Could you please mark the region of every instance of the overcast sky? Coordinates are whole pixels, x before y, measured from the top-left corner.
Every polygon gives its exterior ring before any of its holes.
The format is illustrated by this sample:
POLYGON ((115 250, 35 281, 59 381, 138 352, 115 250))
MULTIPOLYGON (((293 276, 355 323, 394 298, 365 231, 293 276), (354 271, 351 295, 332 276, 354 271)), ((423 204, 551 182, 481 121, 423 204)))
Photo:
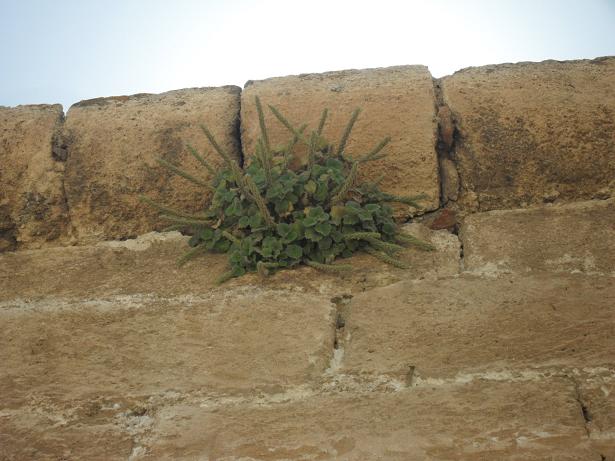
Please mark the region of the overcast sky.
POLYGON ((103 96, 165 91, 180 88, 231 84, 243 86, 245 81, 292 74, 352 68, 365 68, 409 64, 426 64, 437 78, 461 68, 492 63, 587 58, 615 54, 615 0, 542 1, 538 0, 427 1, 245 0, 234 1, 158 0, 0 0, 0 105, 10 106, 34 103, 62 103, 66 109, 79 100, 103 96))

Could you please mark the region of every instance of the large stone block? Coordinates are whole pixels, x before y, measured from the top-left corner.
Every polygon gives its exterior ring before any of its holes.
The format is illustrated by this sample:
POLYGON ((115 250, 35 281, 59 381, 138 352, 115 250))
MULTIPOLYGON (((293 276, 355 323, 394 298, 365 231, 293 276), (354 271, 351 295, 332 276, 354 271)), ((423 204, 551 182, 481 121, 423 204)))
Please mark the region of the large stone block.
POLYGON ((171 173, 156 163, 156 158, 162 158, 204 178, 208 178, 206 170, 187 152, 186 143, 190 143, 216 167, 223 161, 214 153, 198 125, 207 124, 223 148, 236 158, 240 157, 238 133, 240 91, 238 87, 227 86, 218 88, 198 88, 173 91, 156 95, 148 94, 94 99, 77 103, 68 111, 63 141, 69 146, 66 176, 66 190, 72 222, 80 242, 135 236, 165 226, 157 217, 157 212, 139 201, 138 194, 144 194, 175 207, 193 211, 203 207, 209 194, 207 190, 171 173))
MULTIPOLYGON (((427 194, 429 198, 422 203, 426 209, 436 209, 439 204, 439 189, 438 166, 436 151, 437 134, 433 82, 428 69, 423 66, 401 66, 380 69, 354 70, 274 78, 247 83, 242 94, 242 144, 246 155, 253 155, 259 134, 259 126, 254 97, 259 96, 265 108, 265 114, 271 145, 286 144, 290 138, 289 133, 265 107, 269 104, 273 105, 293 123, 298 126, 303 123, 309 124, 308 129, 316 129, 323 108, 329 108, 329 117, 323 134, 326 138, 337 144, 354 108, 362 108, 362 113, 356 123, 346 150, 351 155, 360 155, 368 152, 387 135, 393 139, 385 151, 389 157, 363 166, 360 175, 362 179, 373 180, 384 175, 383 190, 399 195, 427 194)), ((408 216, 413 211, 406 206, 398 209, 400 216, 408 216)))
POLYGON ((385 374, 403 382, 426 378, 428 382, 439 379, 460 382, 484 379, 494 376, 504 379, 528 379, 545 373, 549 374, 576 367, 605 367, 613 371, 615 364, 612 352, 615 348, 615 285, 610 277, 595 277, 565 274, 537 274, 532 277, 509 276, 493 279, 464 276, 432 282, 403 282, 356 295, 346 308, 345 331, 340 334, 339 342, 343 351, 339 366, 340 372, 359 375, 385 374))
POLYGON ((517 272, 524 273, 532 271, 581 272, 590 274, 615 276, 615 199, 574 203, 515 210, 497 210, 469 215, 464 220, 460 233, 464 251, 464 266, 466 270, 479 274, 494 275, 504 272, 517 272))
POLYGON ((209 404, 197 408, 182 404, 161 408, 157 413, 146 448, 154 459, 337 460, 359 461, 368 460, 454 460, 475 461, 491 459, 504 460, 543 460, 551 458, 565 460, 600 459, 593 451, 584 429, 581 414, 573 395, 572 384, 563 379, 551 379, 540 382, 509 383, 477 382, 471 385, 416 388, 389 393, 373 392, 319 396, 300 394, 286 396, 282 403, 262 401, 257 404, 220 406, 209 404))
MULTIPOLYGON (((10 252, 0 255, 0 303, 4 301, 11 302, 17 299, 68 298, 106 298, 122 295, 138 295, 144 293, 165 297, 186 293, 197 295, 206 293, 217 287, 217 279, 228 270, 228 256, 224 254, 208 254, 195 259, 184 266, 178 267, 175 261, 189 250, 187 239, 178 232, 164 233, 151 232, 135 239, 99 242, 95 244, 10 252)), ((258 283, 255 277, 248 282, 243 278, 227 282, 227 286, 236 282, 243 284, 258 283)))
POLYGON ((556 200, 566 201, 599 197, 615 193, 615 56, 590 60, 577 61, 506 64, 464 69, 442 80, 443 97, 455 116, 459 134, 455 150, 461 181, 461 202, 465 208, 477 210, 503 209, 556 200))
MULTIPOLYGON (((47 297, 104 297, 148 293, 166 297, 183 293, 204 294, 217 287, 217 279, 228 270, 228 255, 211 253, 198 257, 179 268, 174 262, 189 249, 188 238, 176 232, 164 233, 151 232, 135 239, 99 242, 95 244, 10 252, 0 255, 0 301, 47 297)), ((228 281, 224 286, 228 287, 254 285, 275 289, 281 288, 326 294, 331 297, 358 292, 377 286, 387 285, 402 280, 453 276, 459 273, 460 242, 456 236, 443 230, 433 232, 416 222, 406 226, 410 232, 435 246, 436 251, 426 252, 410 248, 396 255, 409 265, 410 269, 402 269, 391 266, 370 255, 360 253, 343 261, 352 265, 353 270, 342 275, 324 272, 305 266, 279 271, 265 278, 253 273, 228 281)))
POLYGON ((49 241, 55 241, 65 235, 68 222, 63 187, 63 177, 64 165, 61 158, 54 158, 52 151, 54 137, 62 124, 63 114, 61 105, 29 105, 12 108, 0 107, 0 252, 21 247, 38 247, 49 241))
POLYGON ((577 398, 583 406, 583 413, 588 433, 593 445, 604 457, 603 459, 609 460, 615 458, 615 369, 610 369, 606 367, 594 368, 583 367, 577 370, 570 376, 575 385, 577 398))
POLYGON ((329 364, 333 340, 333 306, 327 297, 284 290, 270 290, 247 285, 240 288, 212 291, 202 295, 185 293, 174 296, 162 296, 151 293, 97 297, 48 297, 37 300, 16 299, 0 303, 0 360, 2 367, 0 378, 0 407, 13 407, 24 404, 33 395, 56 398, 60 402, 103 395, 121 397, 129 395, 150 395, 171 392, 195 392, 210 395, 222 392, 237 394, 276 390, 292 385, 307 383, 320 376, 329 364))

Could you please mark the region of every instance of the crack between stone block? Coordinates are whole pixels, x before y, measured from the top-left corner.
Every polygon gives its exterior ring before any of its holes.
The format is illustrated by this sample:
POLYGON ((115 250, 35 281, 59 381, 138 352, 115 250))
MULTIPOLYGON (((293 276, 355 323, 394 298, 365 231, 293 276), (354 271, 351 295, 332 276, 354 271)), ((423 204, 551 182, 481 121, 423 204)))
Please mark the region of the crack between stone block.
POLYGON ((329 367, 326 371, 327 374, 333 374, 338 372, 341 366, 345 348, 344 349, 345 344, 349 339, 349 334, 347 328, 347 319, 349 311, 350 300, 352 299, 352 295, 345 293, 340 295, 336 296, 331 299, 331 303, 335 306, 335 316, 333 338, 333 349, 329 367))
POLYGON ((435 149, 437 153, 440 183, 440 207, 444 207, 449 202, 456 202, 460 192, 460 186, 458 166, 456 162, 455 149, 455 141, 458 135, 456 124, 451 110, 445 101, 441 84, 442 79, 438 79, 432 78, 434 90, 435 104, 435 109, 437 117, 437 137, 435 149))
POLYGON ((235 120, 232 132, 232 136, 236 140, 239 158, 238 159, 240 167, 242 168, 244 167, 245 157, 243 150, 243 146, 241 137, 242 123, 241 115, 242 105, 242 94, 243 90, 241 88, 239 91, 239 105, 236 119, 235 120))
POLYGON ((568 379, 571 381, 574 387, 574 397, 579 406, 581 414, 583 418, 585 431, 588 438, 591 438, 590 433, 589 425, 592 421, 593 417, 590 411, 589 407, 584 400, 580 389, 580 385, 577 379, 571 374, 567 374, 568 379))
POLYGON ((457 230, 457 235, 459 242, 459 270, 462 274, 465 270, 465 264, 464 245, 463 240, 459 234, 458 229, 457 230))
POLYGON ((54 161, 63 162, 63 167, 61 177, 61 185, 62 203, 67 220, 66 227, 66 233, 65 237, 69 239, 75 238, 77 234, 76 229, 73 223, 72 215, 65 185, 66 179, 66 163, 69 157, 70 145, 69 138, 65 132, 66 113, 62 109, 62 113, 57 123, 52 136, 51 155, 54 161))

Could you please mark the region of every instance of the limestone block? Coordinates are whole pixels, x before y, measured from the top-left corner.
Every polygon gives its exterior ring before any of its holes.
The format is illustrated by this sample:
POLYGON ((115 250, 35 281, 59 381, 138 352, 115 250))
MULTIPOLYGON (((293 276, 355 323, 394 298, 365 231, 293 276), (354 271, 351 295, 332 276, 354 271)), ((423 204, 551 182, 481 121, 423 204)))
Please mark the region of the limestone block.
MULTIPOLYGON (((135 239, 99 242, 95 244, 10 252, 0 255, 0 301, 47 297, 95 297, 104 298, 112 296, 147 293, 165 297, 180 293, 203 294, 217 287, 217 279, 228 270, 228 255, 209 253, 194 259, 180 268, 174 262, 189 249, 187 237, 175 232, 163 233, 151 232, 135 239)), ((256 285, 272 289, 287 289, 326 294, 330 297, 362 291, 370 287, 387 285, 402 280, 453 276, 459 273, 460 242, 456 236, 444 230, 433 231, 418 223, 404 225, 404 230, 434 246, 436 251, 426 252, 411 247, 397 255, 408 265, 410 269, 400 269, 387 264, 367 254, 361 253, 342 261, 353 266, 353 270, 341 275, 324 272, 305 266, 279 271, 265 278, 253 272, 226 282, 225 287, 256 285)))
POLYGON ((532 277, 509 276, 493 279, 464 276, 436 281, 403 282, 356 295, 347 307, 345 330, 340 335, 343 353, 339 372, 357 374, 386 374, 399 380, 470 380, 491 376, 499 379, 518 378, 526 381, 545 372, 550 373, 577 367, 614 367, 612 351, 615 347, 615 285, 610 277, 595 277, 565 274, 536 274, 532 277))
POLYGON ((615 456, 615 369, 607 367, 584 367, 576 370, 571 375, 571 379, 575 384, 578 398, 583 407, 583 414, 589 435, 597 449, 607 460, 615 456))
POLYGON ((222 147, 239 160, 238 122, 240 88, 229 86, 217 88, 197 88, 180 90, 159 94, 144 94, 88 100, 73 105, 67 115, 64 135, 68 150, 66 178, 66 190, 72 221, 80 242, 131 237, 166 226, 157 218, 158 212, 139 202, 138 195, 144 194, 174 207, 194 211, 202 209, 209 195, 209 191, 171 173, 155 161, 162 158, 196 175, 208 179, 207 171, 187 152, 186 142, 192 145, 217 168, 223 162, 213 151, 199 126, 202 122, 209 127, 222 147))
MULTIPOLYGON (((346 149, 349 155, 360 155, 368 152, 387 135, 393 139, 385 151, 389 155, 384 159, 364 165, 359 174, 362 180, 374 180, 384 175, 382 186, 385 191, 399 195, 412 195, 424 193, 430 197, 421 204, 428 210, 437 208, 439 203, 439 186, 437 157, 435 149, 437 138, 437 128, 432 77, 425 66, 400 66, 396 67, 361 70, 351 70, 274 78, 247 83, 242 94, 242 144, 246 155, 253 155, 256 141, 259 136, 259 126, 254 97, 259 96, 266 110, 265 116, 271 145, 286 144, 290 138, 289 133, 268 110, 267 105, 273 105, 295 125, 309 124, 308 129, 316 129, 323 108, 329 108, 329 118, 324 131, 324 137, 337 144, 353 110, 361 107, 362 112, 354 128, 346 149)), ((397 209, 399 216, 409 216, 413 211, 407 205, 397 209)))
POLYGON ((469 215, 464 219, 460 234, 464 249, 464 265, 466 270, 487 275, 496 275, 502 272, 519 272, 524 273, 533 271, 577 272, 615 276, 615 199, 599 200, 515 210, 497 210, 469 215))
MULTIPOLYGON (((217 287, 217 279, 228 270, 228 256, 224 254, 209 254, 191 261, 184 266, 178 267, 175 261, 190 249, 186 237, 177 232, 163 233, 152 232, 130 240, 97 242, 96 244, 49 248, 11 252, 0 255, 0 301, 12 302, 16 299, 67 298, 82 298, 86 297, 107 298, 116 296, 148 294, 164 297, 173 296, 179 293, 204 294, 217 287)), ((245 279, 232 279, 225 286, 240 280, 245 284, 245 279)), ((249 283, 257 283, 256 278, 249 283)))
POLYGON ((469 68, 442 79, 443 97, 455 116, 460 136, 455 148, 462 188, 462 204, 467 208, 481 210, 511 208, 558 199, 564 201, 587 199, 614 193, 615 165, 615 56, 591 60, 508 64, 469 68))
POLYGON ((63 114, 62 105, 27 105, 12 108, 0 107, 0 252, 23 247, 41 247, 45 242, 56 241, 65 236, 68 222, 63 190, 63 178, 64 164, 52 155, 52 145, 54 137, 62 122, 63 114))
POLYGON ((201 392, 207 395, 218 393, 237 394, 276 390, 286 386, 306 383, 321 374, 328 366, 333 344, 333 308, 327 297, 284 290, 270 290, 252 286, 213 291, 200 295, 185 292, 172 296, 143 293, 104 296, 50 297, 29 301, 14 299, 0 303, 0 361, 3 365, 0 383, 0 407, 23 405, 31 394, 57 397, 58 402, 101 395, 121 397, 132 395, 150 395, 168 392, 201 392), (58 388, 62 390, 61 397, 54 394, 58 388))
POLYGON ((562 378, 533 382, 476 382, 463 386, 431 386, 388 392, 343 393, 336 395, 311 395, 306 392, 279 396, 274 400, 261 399, 257 404, 218 406, 214 401, 197 408, 186 405, 174 405, 160 410, 153 425, 148 448, 155 459, 231 459, 374 460, 453 460, 475 461, 488 459, 509 460, 543 460, 551 457, 564 460, 595 459, 586 435, 571 383, 562 378))

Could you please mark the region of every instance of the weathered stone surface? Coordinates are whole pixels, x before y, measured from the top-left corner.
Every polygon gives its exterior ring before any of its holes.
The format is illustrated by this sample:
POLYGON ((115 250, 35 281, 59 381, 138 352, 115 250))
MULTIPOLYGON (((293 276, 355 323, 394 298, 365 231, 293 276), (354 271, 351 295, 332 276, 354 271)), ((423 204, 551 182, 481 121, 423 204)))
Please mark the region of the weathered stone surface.
POLYGON ((227 255, 213 254, 192 261, 182 268, 177 267, 175 261, 189 249, 186 237, 182 237, 178 232, 166 233, 150 233, 133 240, 103 242, 93 245, 62 247, 13 252, 0 255, 0 301, 39 299, 46 297, 73 298, 86 296, 98 298, 149 293, 164 297, 170 297, 185 293, 201 295, 207 293, 217 286, 216 281, 227 269, 227 255))
POLYGON ((575 385, 576 397, 584 408, 584 418, 586 422, 586 427, 593 446, 608 460, 615 458, 615 370, 603 367, 595 369, 585 367, 570 375, 575 385))
MULTIPOLYGON (((259 135, 259 126, 254 97, 259 96, 264 106, 270 104, 276 107, 294 124, 308 123, 311 130, 316 128, 322 111, 326 106, 330 114, 324 133, 325 137, 337 143, 353 110, 358 107, 362 108, 362 112, 353 130, 347 149, 348 154, 357 155, 367 153, 384 137, 389 136, 393 139, 386 148, 387 158, 370 163, 362 168, 360 178, 373 180, 384 174, 383 190, 399 195, 427 194, 430 198, 421 203, 429 210, 439 206, 439 187, 437 158, 435 150, 437 139, 437 128, 432 77, 425 66, 401 66, 380 69, 352 70, 275 78, 247 83, 242 94, 242 144, 246 155, 252 155, 259 135)), ((286 144, 290 137, 288 132, 267 109, 265 116, 272 145, 286 144)), ((398 209, 399 215, 406 216, 412 213, 412 209, 406 206, 398 209)))
POLYGON ((577 61, 506 64, 465 69, 442 79, 443 97, 454 114, 460 135, 455 147, 462 187, 462 205, 470 209, 486 210, 516 207, 552 200, 553 195, 564 201, 593 198, 615 190, 615 93, 615 56, 591 60, 577 61))
POLYGON ((525 272, 536 271, 581 272, 591 274, 615 275, 615 199, 600 200, 516 210, 498 210, 482 213, 476 213, 466 217, 461 228, 460 237, 463 243, 465 269, 477 273, 496 275, 502 272, 525 272))
POLYGON ((66 190, 72 222, 80 243, 105 239, 124 238, 163 228, 165 224, 158 219, 158 212, 139 202, 138 195, 144 194, 175 207, 195 211, 203 206, 208 195, 207 190, 173 174, 156 163, 156 159, 162 158, 204 178, 208 177, 207 172, 188 152, 185 147, 188 142, 199 150, 215 167, 221 165, 221 160, 212 150, 199 125, 207 124, 222 147, 234 157, 239 158, 238 127, 240 88, 229 86, 217 88, 200 88, 179 90, 156 95, 148 94, 95 99, 81 102, 71 107, 67 115, 64 137, 68 148, 66 179, 66 190))
POLYGON ((12 108, 0 107, 0 187, 0 252, 21 247, 40 247, 46 242, 59 240, 65 235, 68 221, 63 191, 63 178, 64 164, 54 159, 52 155, 52 144, 54 136, 62 123, 63 113, 61 105, 29 105, 12 108))
POLYGON ((27 402, 32 395, 52 397, 59 402, 101 395, 117 396, 148 395, 169 392, 255 392, 306 383, 321 375, 328 366, 333 343, 333 307, 328 297, 285 290, 270 290, 248 286, 240 288, 214 291, 204 295, 185 294, 165 297, 149 293, 100 297, 63 298, 49 297, 39 300, 14 300, 0 303, 0 360, 3 365, 0 404, 2 408, 14 408, 27 402))
MULTIPOLYGON (((345 331, 340 334, 344 352, 340 369, 347 373, 386 373, 403 381, 413 369, 415 378, 469 379, 477 373, 488 371, 514 377, 516 370, 528 370, 528 374, 541 373, 540 367, 604 367, 615 371, 615 359, 612 353, 615 348, 615 285, 610 277, 595 277, 565 274, 536 274, 532 277, 503 277, 496 279, 484 279, 468 276, 437 281, 403 282, 356 295, 347 307, 345 331)), ((544 373, 554 373, 551 368, 544 373)))
MULTIPOLYGON (((39 298, 44 296, 75 297, 84 295, 100 297, 137 294, 147 292, 166 297, 184 293, 203 294, 217 287, 216 281, 228 268, 227 256, 223 254, 210 254, 196 258, 179 269, 174 262, 189 249, 186 238, 176 232, 162 233, 153 232, 131 240, 102 242, 95 245, 51 248, 40 250, 12 252, 0 255, 0 302, 18 299, 39 298)), ((411 269, 399 269, 384 263, 367 254, 358 254, 346 261, 353 266, 353 271, 342 275, 329 274, 304 266, 296 269, 280 271, 265 279, 253 273, 227 282, 224 286, 256 285, 274 289, 298 289, 323 293, 332 296, 363 291, 371 287, 388 285, 397 281, 457 275, 460 271, 459 262, 460 243, 456 236, 444 231, 431 231, 418 223, 405 226, 408 232, 434 245, 437 251, 427 252, 411 248, 398 255, 411 269)))
POLYGON ((452 232, 458 224, 457 213, 453 209, 445 208, 438 211, 434 212, 432 216, 429 216, 421 222, 426 225, 431 229, 436 230, 447 229, 452 232))
POLYGON ((0 460, 42 460, 49 461, 78 459, 124 461, 129 459, 134 444, 130 432, 110 418, 101 416, 110 413, 102 411, 98 416, 91 413, 89 417, 82 413, 79 418, 68 414, 76 409, 73 407, 60 410, 55 403, 36 402, 33 406, 10 409, 0 409, 0 460))
POLYGON ((445 158, 440 160, 440 169, 442 185, 442 195, 444 200, 449 201, 457 201, 459 197, 459 191, 460 187, 459 180, 459 176, 454 162, 447 158, 445 158))
POLYGON ((412 460, 451 460, 516 459, 533 460, 546 459, 551 456, 557 459, 598 459, 585 435, 579 410, 573 396, 572 385, 561 379, 552 379, 542 383, 474 383, 470 386, 418 388, 390 393, 374 393, 315 396, 306 395, 289 403, 196 408, 192 406, 179 405, 163 409, 159 412, 152 428, 153 438, 148 451, 154 459, 246 459, 269 460, 277 459, 412 460))
MULTIPOLYGON (((356 389, 353 393, 299 388, 276 394, 265 394, 251 398, 193 396, 176 392, 144 398, 120 399, 100 395, 88 400, 73 400, 64 406, 38 399, 18 409, 3 410, 0 417, 4 421, 0 454, 9 459, 34 457, 38 459, 78 458, 97 459, 145 459, 250 459, 261 460, 284 459, 336 459, 355 460, 376 459, 541 460, 545 459, 584 460, 600 459, 595 440, 587 438, 572 381, 562 378, 544 378, 533 381, 505 382, 486 380, 454 384, 418 386, 385 392, 356 389), (104 443, 87 443, 93 436, 104 443)), ((603 443, 599 448, 608 454, 608 445, 603 443)))
POLYGON ((89 246, 20 251, 0 256, 0 458, 13 459, 355 459, 600 459, 600 453, 610 457, 615 447, 612 416, 615 369, 611 352, 615 347, 615 294, 610 277, 563 274, 537 274, 532 278, 513 276, 491 279, 457 275, 459 242, 454 235, 412 223, 407 230, 441 248, 439 253, 409 252, 400 256, 423 270, 393 270, 363 255, 350 259, 357 273, 339 278, 307 268, 280 272, 266 280, 250 275, 215 288, 215 279, 226 269, 225 255, 210 255, 177 270, 173 260, 185 250, 185 238, 176 233, 147 235, 137 239, 89 246), (407 281, 372 290, 405 277, 407 281), (592 421, 584 420, 583 405, 592 421))

